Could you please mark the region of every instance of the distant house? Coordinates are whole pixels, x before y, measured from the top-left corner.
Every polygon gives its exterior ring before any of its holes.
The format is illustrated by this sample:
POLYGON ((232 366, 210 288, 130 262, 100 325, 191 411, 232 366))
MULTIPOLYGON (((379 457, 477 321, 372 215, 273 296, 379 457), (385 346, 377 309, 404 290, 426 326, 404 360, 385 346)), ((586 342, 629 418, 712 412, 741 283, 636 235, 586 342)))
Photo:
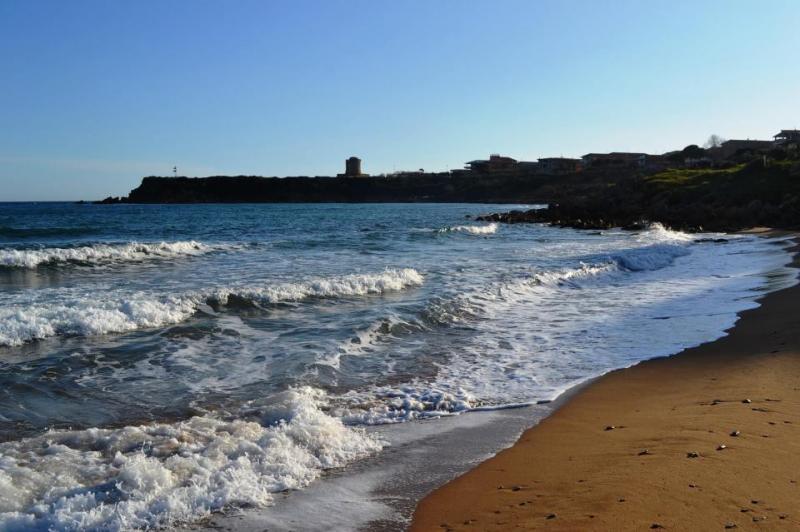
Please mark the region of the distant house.
POLYGON ((800 143, 800 130, 795 129, 793 130, 782 130, 777 134, 773 136, 774 140, 774 144, 779 147, 792 147, 797 148, 800 143))
POLYGON ((538 159, 538 173, 548 175, 560 175, 574 173, 580 171, 581 167, 581 159, 577 159, 558 157, 556 158, 542 158, 538 159))
POLYGON ((540 164, 535 161, 518 161, 517 167, 520 173, 530 174, 537 173, 540 168, 540 164))
POLYGON ((738 157, 749 157, 759 152, 768 150, 774 148, 774 142, 765 140, 753 140, 747 139, 745 140, 727 140, 717 147, 709 148, 707 151, 709 157, 716 161, 726 161, 735 159, 738 157))
POLYGON ((610 153, 592 153, 582 156, 583 168, 644 168, 647 164, 648 155, 644 153, 612 152, 610 153))
POLYGON ((515 171, 517 168, 518 161, 510 157, 502 156, 498 154, 491 154, 488 160, 474 160, 466 163, 465 168, 466 169, 475 173, 495 173, 515 171))

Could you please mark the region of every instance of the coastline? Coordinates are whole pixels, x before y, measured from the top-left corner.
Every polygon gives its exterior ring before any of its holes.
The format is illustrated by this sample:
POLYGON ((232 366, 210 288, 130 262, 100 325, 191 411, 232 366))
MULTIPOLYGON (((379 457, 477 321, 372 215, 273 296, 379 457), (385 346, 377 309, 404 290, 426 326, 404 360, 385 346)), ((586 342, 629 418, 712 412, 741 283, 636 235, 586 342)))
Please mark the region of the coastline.
MULTIPOLYGON (((800 524, 796 503, 800 493, 800 344, 800 285, 763 295, 759 307, 742 312, 736 325, 722 338, 668 357, 653 359, 606 374, 570 392, 552 414, 522 434, 517 443, 426 496, 417 506, 411 527, 412 531, 540 529, 571 530, 714 529, 760 527, 795 530, 800 524)), ((797 245, 791 266, 798 267, 797 245)))

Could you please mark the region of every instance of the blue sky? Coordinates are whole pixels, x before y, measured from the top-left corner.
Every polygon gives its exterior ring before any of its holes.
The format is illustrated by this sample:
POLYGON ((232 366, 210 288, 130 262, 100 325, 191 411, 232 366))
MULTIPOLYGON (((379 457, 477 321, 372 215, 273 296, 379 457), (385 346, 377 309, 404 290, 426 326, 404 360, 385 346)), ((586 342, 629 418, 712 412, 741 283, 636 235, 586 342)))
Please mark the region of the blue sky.
POLYGON ((344 158, 357 154, 370 174, 405 169, 446 170, 495 151, 525 160, 548 156, 578 156, 590 151, 627 150, 658 153, 704 141, 713 132, 728 138, 768 138, 780 128, 800 127, 800 72, 795 61, 800 45, 800 1, 548 1, 544 0, 362 1, 147 1, 83 0, 73 1, 3 0, 0 11, 0 200, 92 199, 127 193, 145 175, 167 175, 176 164, 181 174, 332 175, 342 170, 344 158))

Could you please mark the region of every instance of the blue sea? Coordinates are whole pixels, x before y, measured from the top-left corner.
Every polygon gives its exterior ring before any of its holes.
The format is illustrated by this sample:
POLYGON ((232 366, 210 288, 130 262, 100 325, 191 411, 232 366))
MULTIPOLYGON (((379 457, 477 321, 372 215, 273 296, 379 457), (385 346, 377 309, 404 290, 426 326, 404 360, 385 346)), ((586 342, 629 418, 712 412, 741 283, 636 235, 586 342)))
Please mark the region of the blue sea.
POLYGON ((716 339, 735 323, 739 311, 756 306, 759 295, 794 283, 785 241, 748 235, 683 234, 655 224, 642 231, 582 231, 531 224, 501 225, 474 221, 474 215, 531 206, 443 204, 96 205, 57 203, 0 204, 0 529, 111 530, 191 525, 213 513, 255 509, 268 515, 278 496, 290 500, 306 489, 324 490, 331 471, 344 475, 359 464, 385 455, 414 430, 435 431, 449 420, 550 401, 573 386, 611 370, 716 339))

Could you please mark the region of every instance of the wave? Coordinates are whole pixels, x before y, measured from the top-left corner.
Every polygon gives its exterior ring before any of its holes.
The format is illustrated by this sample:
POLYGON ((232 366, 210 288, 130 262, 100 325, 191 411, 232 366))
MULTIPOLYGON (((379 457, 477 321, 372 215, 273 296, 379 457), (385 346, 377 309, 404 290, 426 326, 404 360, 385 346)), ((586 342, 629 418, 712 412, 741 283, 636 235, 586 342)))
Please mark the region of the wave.
POLYGON ((459 232, 474 235, 487 235, 496 233, 498 227, 498 223, 490 223, 486 225, 463 225, 446 227, 438 230, 439 233, 459 232))
POLYGON ((640 240, 646 241, 650 241, 654 240, 658 242, 687 243, 691 243, 695 237, 691 234, 680 231, 670 229, 658 222, 653 222, 648 225, 647 229, 640 234, 640 240))
POLYGON ((356 330, 350 338, 339 344, 336 350, 329 356, 317 361, 318 364, 328 365, 336 368, 340 367, 341 356, 364 356, 393 340, 405 335, 420 332, 426 329, 424 325, 416 320, 407 321, 399 316, 393 315, 374 322, 365 329, 356 330))
POLYGON ((175 523, 196 521, 212 512, 235 506, 265 506, 271 502, 274 492, 304 488, 328 469, 340 467, 379 451, 383 443, 359 429, 347 427, 339 420, 326 414, 327 397, 321 390, 305 387, 289 390, 260 402, 246 405, 232 417, 210 414, 175 423, 161 423, 112 429, 95 428, 77 431, 51 430, 38 437, 0 444, 0 529, 110 530, 165 527, 175 523))
POLYGON ((116 299, 99 300, 91 295, 75 295, 56 302, 11 306, 0 309, 0 345, 11 346, 55 336, 87 336, 128 332, 140 329, 162 327, 185 321, 198 311, 209 306, 218 310, 227 306, 256 306, 300 301, 312 298, 329 298, 377 295, 421 285, 424 279, 416 270, 408 268, 397 270, 387 270, 378 274, 356 274, 262 287, 230 287, 158 298, 148 293, 138 293, 116 299))
POLYGON ((213 246, 194 241, 179 241, 175 242, 108 244, 95 244, 77 247, 29 249, 0 249, 0 267, 33 269, 45 265, 64 264, 69 263, 87 265, 94 265, 118 262, 139 262, 152 259, 165 259, 184 256, 195 256, 222 249, 226 249, 231 246, 213 246))
POLYGON ((535 272, 523 278, 500 281, 452 297, 434 299, 422 312, 422 322, 435 326, 454 324, 484 317, 491 309, 501 305, 510 305, 562 287, 573 288, 580 287, 581 282, 605 274, 619 271, 617 264, 612 261, 594 264, 581 263, 578 267, 535 272))
POLYGON ((305 282, 280 284, 266 287, 246 288, 226 288, 214 290, 204 298, 214 306, 224 306, 233 301, 237 303, 272 304, 299 301, 310 298, 348 297, 383 293, 402 290, 408 287, 421 285, 425 279, 420 273, 410 268, 389 269, 379 274, 354 274, 330 278, 321 278, 305 282))
POLYGON ((612 259, 622 268, 631 271, 638 271, 657 270, 670 266, 679 257, 688 255, 691 251, 686 246, 671 244, 653 244, 653 245, 627 250, 617 253, 611 255, 612 259))

